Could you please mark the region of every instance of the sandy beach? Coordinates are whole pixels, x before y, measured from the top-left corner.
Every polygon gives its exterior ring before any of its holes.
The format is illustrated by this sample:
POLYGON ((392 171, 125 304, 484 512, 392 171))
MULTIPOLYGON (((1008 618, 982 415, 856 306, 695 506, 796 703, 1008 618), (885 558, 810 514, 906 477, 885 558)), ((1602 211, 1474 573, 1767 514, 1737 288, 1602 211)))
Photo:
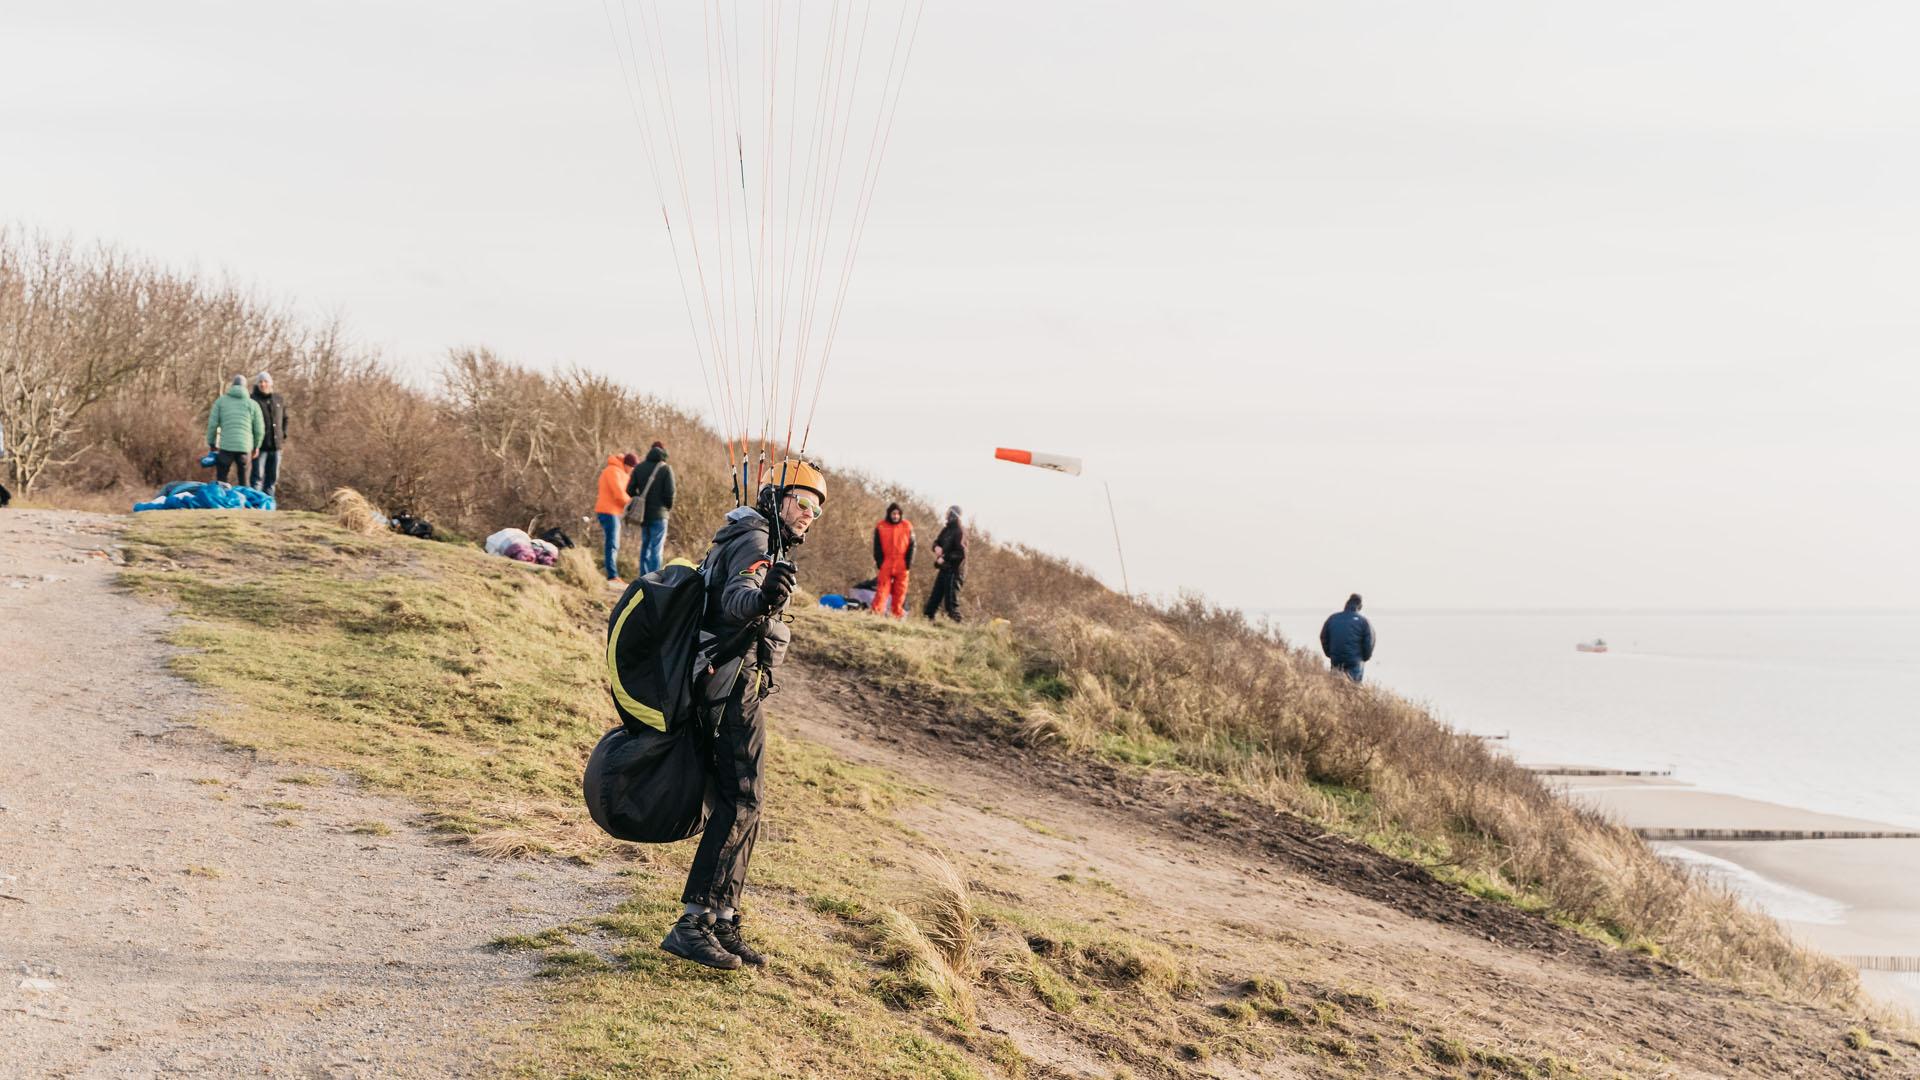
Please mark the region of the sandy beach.
MULTIPOLYGON (((1891 839, 1741 840, 1658 841, 1656 847, 1727 882, 1761 909, 1779 919, 1797 939, 1814 948, 1845 958, 1920 957, 1920 838, 1891 839)), ((1832 815, 1701 790, 1667 777, 1546 775, 1542 779, 1630 827, 1645 830, 1748 830, 1781 833, 1910 832, 1884 823, 1832 815)), ((1882 1001, 1920 1015, 1920 972, 1861 971, 1864 985, 1882 1001)))

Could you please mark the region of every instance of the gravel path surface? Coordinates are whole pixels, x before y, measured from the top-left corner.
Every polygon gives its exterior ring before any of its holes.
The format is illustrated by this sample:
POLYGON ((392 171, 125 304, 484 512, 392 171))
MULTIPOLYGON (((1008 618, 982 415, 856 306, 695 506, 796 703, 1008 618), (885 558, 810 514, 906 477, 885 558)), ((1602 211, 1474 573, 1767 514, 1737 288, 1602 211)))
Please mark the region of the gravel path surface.
POLYGON ((498 934, 540 929, 613 906, 617 892, 605 872, 542 861, 489 861, 445 844, 415 826, 409 804, 368 794, 337 775, 273 765, 219 745, 191 724, 222 704, 166 671, 168 614, 115 588, 116 537, 125 519, 72 512, 0 511, 0 1077, 439 1077, 488 1075, 535 1004, 529 961, 484 948, 498 934))

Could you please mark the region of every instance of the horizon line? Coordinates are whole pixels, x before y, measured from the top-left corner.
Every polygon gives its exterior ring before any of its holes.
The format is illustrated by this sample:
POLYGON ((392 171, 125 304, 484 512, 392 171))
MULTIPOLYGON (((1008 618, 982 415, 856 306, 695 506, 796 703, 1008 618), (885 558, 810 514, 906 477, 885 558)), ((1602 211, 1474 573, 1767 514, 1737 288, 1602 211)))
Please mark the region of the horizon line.
MULTIPOLYGON (((1872 616, 1920 616, 1920 607, 1842 607, 1792 608, 1770 607, 1735 608, 1635 607, 1488 607, 1439 606, 1435 607, 1375 608, 1374 612, 1398 615, 1719 615, 1742 616, 1777 615, 1814 616, 1863 615, 1872 616)), ((1301 607, 1241 608, 1245 614, 1323 614, 1326 607, 1301 607)))

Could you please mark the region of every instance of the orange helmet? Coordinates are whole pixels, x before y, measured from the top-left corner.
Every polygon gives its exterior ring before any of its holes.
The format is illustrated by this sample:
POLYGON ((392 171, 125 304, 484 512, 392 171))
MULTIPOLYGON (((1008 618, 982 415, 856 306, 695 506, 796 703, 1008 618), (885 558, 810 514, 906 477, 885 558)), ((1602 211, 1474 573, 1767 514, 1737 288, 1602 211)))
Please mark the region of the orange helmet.
POLYGON ((789 459, 771 467, 766 481, 783 489, 796 487, 805 488, 817 494, 824 506, 827 496, 824 476, 818 468, 801 459, 789 459))

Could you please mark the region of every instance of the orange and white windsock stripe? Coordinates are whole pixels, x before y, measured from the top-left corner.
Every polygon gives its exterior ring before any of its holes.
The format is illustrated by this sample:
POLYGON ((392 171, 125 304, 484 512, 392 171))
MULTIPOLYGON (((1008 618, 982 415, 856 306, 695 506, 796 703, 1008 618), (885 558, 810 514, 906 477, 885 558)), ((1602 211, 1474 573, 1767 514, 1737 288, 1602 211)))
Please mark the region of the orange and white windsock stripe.
POLYGON ((1051 470, 1077 476, 1082 473, 1082 462, 1078 458, 1055 454, 1008 448, 996 448, 995 455, 997 459, 1051 470))

